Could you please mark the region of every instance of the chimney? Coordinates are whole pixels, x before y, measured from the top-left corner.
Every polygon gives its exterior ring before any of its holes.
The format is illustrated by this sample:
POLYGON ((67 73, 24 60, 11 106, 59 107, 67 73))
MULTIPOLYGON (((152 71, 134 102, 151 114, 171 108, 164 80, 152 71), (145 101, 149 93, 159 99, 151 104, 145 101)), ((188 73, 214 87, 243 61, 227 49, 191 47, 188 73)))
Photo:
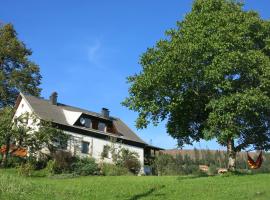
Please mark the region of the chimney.
POLYGON ((50 97, 50 103, 53 105, 57 105, 57 99, 58 95, 57 92, 53 92, 50 97))
POLYGON ((102 109, 101 113, 103 117, 108 118, 109 118, 109 110, 106 108, 102 108, 102 109))

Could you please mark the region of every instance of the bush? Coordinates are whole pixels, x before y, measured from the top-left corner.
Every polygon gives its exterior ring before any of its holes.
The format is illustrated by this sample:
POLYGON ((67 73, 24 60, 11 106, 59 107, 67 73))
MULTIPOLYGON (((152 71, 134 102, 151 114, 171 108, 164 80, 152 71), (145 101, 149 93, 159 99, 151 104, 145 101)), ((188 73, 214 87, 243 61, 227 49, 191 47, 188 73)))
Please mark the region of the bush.
POLYGON ((175 173, 172 173, 176 167, 175 166, 175 158, 174 160, 173 156, 166 154, 160 154, 162 155, 158 155, 155 159, 154 164, 155 170, 156 168, 157 175, 161 176, 164 175, 172 175, 175 173))
POLYGON ((138 158, 138 154, 134 152, 132 152, 127 149, 121 149, 121 156, 119 162, 118 161, 119 166, 124 167, 122 168, 127 168, 130 172, 134 174, 138 174, 140 172, 141 166, 140 162, 138 158))
POLYGON ((115 165, 120 167, 123 168, 128 169, 131 173, 136 174, 138 174, 140 172, 141 166, 140 162, 138 158, 139 157, 137 153, 136 152, 132 152, 127 149, 123 148, 119 151, 117 158, 117 160, 115 160, 115 165))
POLYGON ((165 175, 187 175, 192 174, 198 176, 205 175, 205 173, 203 173, 199 170, 199 166, 190 160, 189 156, 185 155, 184 159, 177 157, 175 158, 171 155, 166 154, 162 154, 157 156, 156 157, 154 163, 154 172, 158 175, 160 176, 165 175))
POLYGON ((28 162, 23 164, 22 164, 17 168, 18 170, 19 175, 28 176, 32 176, 33 173, 35 169, 35 167, 32 163, 28 162))
POLYGON ((26 160, 27 159, 23 158, 13 156, 11 157, 7 160, 7 167, 11 168, 16 167, 18 167, 22 164, 26 162, 26 160))
POLYGON ((77 161, 72 164, 72 168, 74 172, 75 173, 79 175, 87 176, 88 175, 95 175, 99 174, 99 168, 94 158, 80 158, 82 159, 77 159, 77 161))
POLYGON ((47 175, 53 175, 55 172, 55 168, 56 168, 55 164, 55 160, 49 160, 47 163, 47 165, 45 169, 43 170, 45 170, 47 175))
POLYGON ((118 176, 129 175, 133 175, 128 169, 123 167, 112 164, 104 163, 101 166, 101 174, 107 176, 118 176))
POLYGON ((60 151, 56 151, 53 155, 53 159, 55 162, 53 168, 54 173, 57 174, 66 172, 70 172, 72 170, 71 168, 73 161, 74 163, 74 158, 71 154, 70 152, 59 150, 60 151))
POLYGON ((216 165, 210 165, 208 173, 210 175, 216 175, 218 172, 216 165))
POLYGON ((188 174, 199 175, 203 174, 200 170, 198 165, 193 164, 187 165, 189 164, 185 164, 183 167, 183 174, 188 175, 188 174))

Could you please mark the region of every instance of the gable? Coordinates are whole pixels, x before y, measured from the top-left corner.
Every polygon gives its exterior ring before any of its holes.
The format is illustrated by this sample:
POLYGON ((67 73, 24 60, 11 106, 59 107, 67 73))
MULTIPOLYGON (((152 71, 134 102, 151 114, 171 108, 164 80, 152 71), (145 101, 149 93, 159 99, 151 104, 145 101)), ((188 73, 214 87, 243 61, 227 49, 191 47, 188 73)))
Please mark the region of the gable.
POLYGON ((63 109, 63 111, 65 118, 69 125, 74 125, 77 120, 79 119, 82 114, 82 112, 79 112, 71 111, 63 109))

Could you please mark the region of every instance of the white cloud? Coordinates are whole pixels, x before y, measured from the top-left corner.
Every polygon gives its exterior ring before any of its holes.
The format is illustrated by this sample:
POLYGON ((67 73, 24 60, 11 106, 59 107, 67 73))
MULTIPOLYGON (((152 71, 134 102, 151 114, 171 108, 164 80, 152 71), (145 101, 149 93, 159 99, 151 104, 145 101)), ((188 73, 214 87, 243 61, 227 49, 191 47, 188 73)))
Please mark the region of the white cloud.
POLYGON ((102 46, 100 40, 95 40, 92 44, 87 47, 87 56, 89 61, 94 64, 99 64, 100 60, 102 56, 102 46))

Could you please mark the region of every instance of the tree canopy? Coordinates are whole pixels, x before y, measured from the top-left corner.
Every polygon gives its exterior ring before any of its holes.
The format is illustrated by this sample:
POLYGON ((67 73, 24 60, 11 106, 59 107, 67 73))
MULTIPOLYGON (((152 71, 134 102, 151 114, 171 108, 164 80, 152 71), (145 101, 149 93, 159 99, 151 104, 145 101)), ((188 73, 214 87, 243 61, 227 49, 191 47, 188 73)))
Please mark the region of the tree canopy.
POLYGON ((29 58, 32 54, 31 50, 26 48, 25 44, 17 38, 17 34, 14 28, 11 24, 1 25, 0 23, 0 108, 13 105, 18 95, 19 91, 36 96, 39 96, 41 90, 39 87, 41 78, 39 66, 32 62, 29 58))
POLYGON ((40 120, 34 113, 24 113, 18 117, 14 116, 14 110, 10 107, 6 107, 0 110, 0 148, 5 146, 6 150, 2 159, 2 163, 5 167, 9 158, 9 152, 11 145, 15 145, 16 147, 25 148, 27 149, 28 155, 30 158, 39 156, 45 152, 51 155, 55 153, 58 150, 67 148, 68 141, 71 137, 63 131, 58 128, 53 122, 49 121, 40 120))
POLYGON ((154 47, 150 48, 141 56, 140 63, 143 71, 127 78, 130 85, 129 95, 122 104, 139 113, 136 123, 138 128, 145 128, 151 122, 156 125, 163 120, 167 119, 167 131, 172 137, 177 139, 180 146, 204 139, 216 139, 222 145, 226 145, 231 152, 239 151, 253 145, 255 149, 270 149, 270 143, 270 22, 261 18, 255 11, 243 11, 243 4, 236 1, 220 0, 195 0, 191 10, 182 21, 177 22, 177 28, 166 31, 166 38, 158 41, 154 47))

